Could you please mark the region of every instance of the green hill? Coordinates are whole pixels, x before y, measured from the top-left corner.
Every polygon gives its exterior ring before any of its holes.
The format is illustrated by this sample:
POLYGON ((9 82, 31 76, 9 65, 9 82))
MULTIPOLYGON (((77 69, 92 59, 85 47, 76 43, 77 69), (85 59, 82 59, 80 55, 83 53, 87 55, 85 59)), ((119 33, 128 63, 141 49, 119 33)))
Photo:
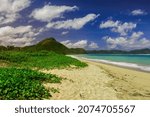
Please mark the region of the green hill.
POLYGON ((35 52, 43 50, 49 51, 53 51, 60 54, 82 54, 87 52, 83 49, 81 48, 68 48, 54 39, 55 38, 50 37, 52 38, 47 38, 34 45, 22 47, 17 47, 11 46, 3 47, 5 46, 0 46, 0 51, 8 51, 6 50, 13 51, 11 50, 20 51, 24 51, 35 52))
POLYGON ((48 39, 44 39, 44 40, 40 42, 35 45, 23 47, 22 50, 29 51, 41 51, 42 50, 53 51, 57 53, 64 54, 69 53, 69 49, 62 44, 58 42, 53 38, 46 38, 48 39))
POLYGON ((8 49, 7 48, 3 46, 0 46, 0 51, 4 51, 8 49))
POLYGON ((70 48, 69 53, 74 54, 86 54, 87 53, 86 50, 85 50, 82 48, 70 48))
POLYGON ((148 54, 150 53, 150 49, 145 49, 133 50, 129 51, 123 50, 93 50, 87 51, 89 50, 85 50, 82 48, 68 48, 62 44, 58 42, 53 38, 47 38, 43 40, 35 45, 30 46, 22 48, 23 50, 30 51, 40 51, 42 50, 53 51, 60 54, 78 54, 93 53, 108 54, 148 54))
POLYGON ((145 49, 141 49, 129 51, 129 53, 134 54, 150 54, 150 49, 146 48, 145 49))
POLYGON ((68 48, 54 39, 54 38, 50 37, 52 38, 47 38, 34 45, 30 46, 22 47, 17 47, 11 46, 3 47, 5 46, 0 46, 0 51, 5 51, 9 50, 9 51, 13 50, 20 51, 24 51, 35 52, 43 50, 57 52, 55 53, 64 54, 82 54, 89 53, 93 54, 91 53, 107 54, 150 54, 150 49, 145 49, 133 50, 129 51, 121 50, 85 50, 82 48, 68 48))

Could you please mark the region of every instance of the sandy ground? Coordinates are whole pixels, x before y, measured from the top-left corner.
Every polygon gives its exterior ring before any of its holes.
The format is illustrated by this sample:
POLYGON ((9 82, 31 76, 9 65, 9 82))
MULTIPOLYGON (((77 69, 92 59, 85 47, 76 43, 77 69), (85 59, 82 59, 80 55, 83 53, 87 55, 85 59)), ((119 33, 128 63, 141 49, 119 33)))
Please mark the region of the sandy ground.
POLYGON ((54 93, 52 99, 70 100, 89 99, 89 100, 96 99, 118 99, 115 91, 112 87, 108 87, 107 84, 113 79, 107 75, 104 70, 99 68, 99 66, 89 64, 89 66, 85 68, 79 69, 70 69, 66 70, 66 69, 59 70, 55 69, 57 70, 43 71, 46 73, 51 73, 68 79, 62 81, 62 84, 46 84, 44 85, 48 88, 51 87, 58 88, 60 92, 60 93, 54 93))
POLYGON ((137 100, 150 100, 150 73, 139 71, 134 70, 126 68, 117 67, 117 66, 108 65, 100 63, 94 63, 94 62, 91 64, 99 65, 100 67, 106 71, 106 73, 110 75, 110 77, 113 77, 113 80, 107 84, 109 85, 107 86, 113 87, 117 93, 117 97, 120 99, 137 100))
POLYGON ((86 60, 81 60, 88 64, 88 67, 80 69, 64 69, 60 70, 56 69, 52 70, 42 70, 44 71, 42 72, 55 74, 64 78, 67 80, 63 80, 61 84, 43 84, 48 88, 54 88, 59 89, 59 93, 54 93, 52 98, 50 99, 59 100, 84 100, 82 99, 89 100, 107 100, 130 99, 142 99, 142 100, 146 99, 150 99, 150 73, 140 72, 142 71, 137 71, 125 68, 122 68, 110 65, 88 61, 86 60))

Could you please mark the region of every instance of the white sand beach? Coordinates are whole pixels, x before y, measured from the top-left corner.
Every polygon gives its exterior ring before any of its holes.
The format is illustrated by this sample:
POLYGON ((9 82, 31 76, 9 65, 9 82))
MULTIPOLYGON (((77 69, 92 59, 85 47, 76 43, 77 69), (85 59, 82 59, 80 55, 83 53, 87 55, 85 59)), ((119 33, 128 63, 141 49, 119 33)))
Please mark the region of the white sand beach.
POLYGON ((143 100, 150 99, 150 73, 123 68, 117 66, 109 65, 101 63, 93 62, 86 60, 79 59, 82 61, 87 63, 88 67, 83 68, 79 69, 71 68, 73 69, 66 69, 42 70, 42 72, 55 74, 67 79, 63 80, 61 84, 49 84, 51 83, 43 84, 48 88, 54 88, 59 89, 59 93, 56 93, 52 94, 52 98, 50 99, 59 100, 115 100, 122 99, 133 100, 137 100, 141 99, 143 100))

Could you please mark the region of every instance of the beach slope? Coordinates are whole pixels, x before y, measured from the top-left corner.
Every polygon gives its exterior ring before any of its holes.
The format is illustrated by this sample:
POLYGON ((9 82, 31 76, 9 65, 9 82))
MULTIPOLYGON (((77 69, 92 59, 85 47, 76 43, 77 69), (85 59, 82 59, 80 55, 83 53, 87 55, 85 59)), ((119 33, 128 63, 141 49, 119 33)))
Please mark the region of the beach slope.
POLYGON ((67 79, 62 81, 62 84, 48 84, 50 83, 43 84, 48 88, 55 88, 59 89, 59 93, 54 93, 52 99, 57 100, 107 100, 111 100, 126 99, 130 100, 133 99, 135 100, 140 99, 144 100, 145 99, 150 99, 150 73, 143 72, 129 69, 125 68, 121 68, 116 66, 108 65, 101 63, 94 62, 86 60, 80 59, 82 61, 87 63, 88 65, 89 66, 81 69, 63 69, 57 70, 59 69, 47 70, 42 70, 42 72, 55 74, 62 77, 67 79))

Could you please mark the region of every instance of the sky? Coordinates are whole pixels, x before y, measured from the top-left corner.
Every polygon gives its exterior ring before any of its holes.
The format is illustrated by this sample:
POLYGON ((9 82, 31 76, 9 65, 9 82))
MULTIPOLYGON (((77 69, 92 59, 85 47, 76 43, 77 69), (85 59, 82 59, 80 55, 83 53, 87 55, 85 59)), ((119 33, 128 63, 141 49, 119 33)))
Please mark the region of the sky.
POLYGON ((129 50, 146 48, 150 48, 150 0, 0 0, 0 45, 7 46, 19 46, 19 47, 32 45, 46 38, 50 37, 54 37, 58 41, 66 46, 70 48, 82 48, 90 50, 114 49, 129 50))

